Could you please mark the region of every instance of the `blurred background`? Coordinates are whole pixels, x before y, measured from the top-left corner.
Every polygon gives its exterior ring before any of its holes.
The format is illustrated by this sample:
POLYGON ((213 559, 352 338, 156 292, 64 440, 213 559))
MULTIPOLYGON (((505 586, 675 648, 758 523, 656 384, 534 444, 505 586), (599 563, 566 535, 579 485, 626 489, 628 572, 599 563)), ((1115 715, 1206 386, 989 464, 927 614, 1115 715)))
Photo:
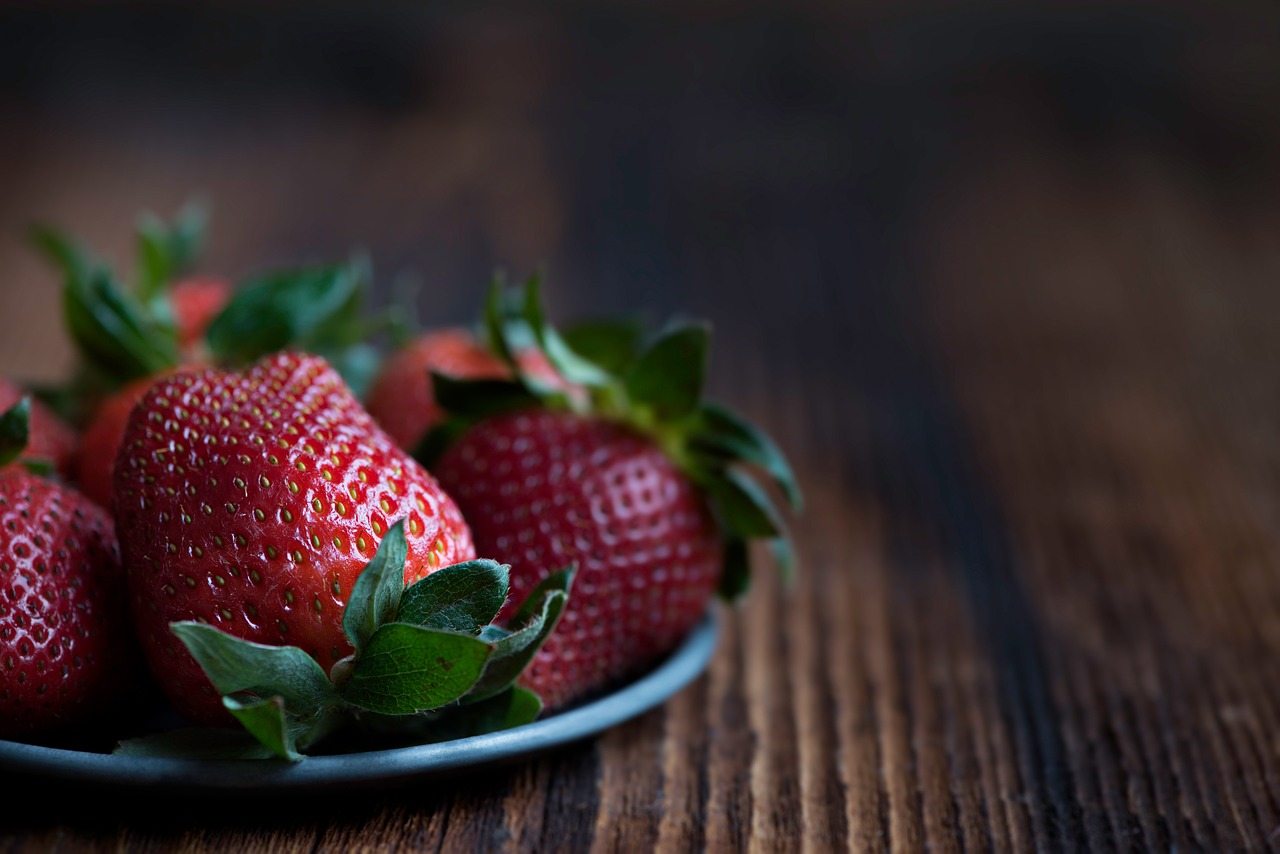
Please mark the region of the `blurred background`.
POLYGON ((56 277, 23 242, 28 223, 55 222, 122 264, 132 258, 132 222, 141 209, 167 215, 194 195, 213 205, 207 267, 236 278, 270 265, 369 253, 384 297, 398 278, 420 281, 418 315, 425 324, 470 319, 495 267, 518 276, 543 267, 553 312, 594 314, 638 307, 706 315, 743 343, 789 338, 786 356, 840 384, 877 380, 914 358, 897 318, 963 310, 972 293, 1000 294, 998 321, 1107 294, 1094 279, 1138 275, 1182 240, 1134 226, 1145 218, 1173 218, 1228 262, 1216 287, 1275 273, 1280 117, 1280 14, 1272 4, 1221 6, 1173 3, 940 4, 909 2, 684 4, 106 3, 2 4, 0 23, 0 371, 41 382, 62 377, 72 359, 57 316, 56 277))
MULTIPOLYGON (((436 4, 327 2, 0 3, 0 373, 48 383, 73 365, 58 313, 58 278, 22 241, 29 222, 54 222, 121 264, 133 258, 133 219, 141 209, 167 215, 195 195, 213 206, 207 270, 239 279, 270 266, 369 254, 380 300, 412 281, 423 326, 470 321, 496 267, 518 277, 541 267, 553 319, 635 310, 699 315, 713 321, 712 391, 770 430, 792 457, 810 503, 795 531, 802 558, 795 598, 757 595, 727 631, 710 676, 670 713, 672 755, 691 757, 689 824, 741 828, 747 786, 760 787, 753 823, 789 828, 829 803, 833 839, 848 829, 912 834, 917 810, 940 820, 922 835, 946 843, 954 815, 972 849, 1008 830, 1009 849, 1086 849, 1114 815, 1117 847, 1162 850, 1261 849, 1274 840, 1280 529, 1280 400, 1273 375, 1280 349, 1280 4, 1160 2, 839 2, 436 4), (1260 830, 1234 846, 1224 803, 1253 805, 1260 830), (703 810, 708 786, 735 799, 703 810)), ((587 749, 538 771, 563 812, 592 801, 598 756, 587 749)), ((602 768, 648 768, 664 720, 653 715, 600 747, 602 768)), ((643 769, 631 805, 654 802, 643 769)))

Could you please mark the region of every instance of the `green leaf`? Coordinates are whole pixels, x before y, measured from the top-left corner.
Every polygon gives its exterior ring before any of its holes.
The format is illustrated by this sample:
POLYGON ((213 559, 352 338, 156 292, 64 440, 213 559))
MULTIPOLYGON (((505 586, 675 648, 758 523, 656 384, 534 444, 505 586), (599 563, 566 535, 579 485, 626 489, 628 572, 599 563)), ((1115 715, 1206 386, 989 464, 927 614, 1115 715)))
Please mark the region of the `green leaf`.
POLYGON ((540 716, 543 706, 542 701, 536 693, 522 687, 514 685, 488 699, 449 709, 423 727, 417 736, 422 740, 435 743, 476 736, 510 729, 534 722, 540 716))
POLYGON ((343 615, 343 629, 358 655, 381 626, 393 620, 399 607, 404 588, 405 567, 407 552, 403 518, 391 526, 380 543, 374 556, 357 578, 343 615))
POLYGON ((749 588, 751 577, 748 544, 740 538, 730 538, 725 542, 723 567, 718 589, 719 597, 728 602, 738 602, 749 588))
POLYGON ((730 469, 712 472, 703 472, 696 474, 717 511, 722 523, 728 531, 740 538, 774 538, 781 534, 781 524, 769 498, 757 484, 740 472, 730 469))
POLYGON ((709 326, 703 323, 679 321, 668 326, 636 358, 629 368, 625 380, 627 393, 633 404, 646 407, 660 420, 673 420, 691 413, 698 404, 703 388, 710 334, 709 326))
POLYGON ((563 331, 562 337, 569 348, 613 375, 623 376, 638 352, 642 340, 644 325, 638 320, 600 320, 579 322, 563 331))
POLYGON ((483 315, 485 340, 490 349, 505 363, 513 368, 518 367, 513 348, 508 340, 511 319, 518 315, 511 307, 504 278, 500 273, 496 273, 491 280, 488 296, 485 303, 483 315))
POLYGON ((770 541, 769 545, 779 569, 780 574, 785 583, 792 583, 795 578, 795 554, 791 538, 785 534, 770 541))
POLYGON ((224 696, 242 692, 252 693, 262 697, 281 696, 290 712, 300 715, 310 715, 337 701, 337 695, 325 672, 315 660, 297 647, 263 645, 238 638, 202 623, 189 621, 172 623, 171 628, 197 661, 219 694, 224 696))
POLYGON ((359 313, 364 277, 363 269, 353 264, 278 271, 261 276, 243 285, 209 326, 206 337, 212 354, 222 363, 239 365, 251 363, 269 354, 292 348, 312 351, 351 344, 359 340, 364 332, 359 313))
POLYGON ((135 227, 138 253, 137 292, 140 298, 148 302, 160 295, 164 289, 175 277, 190 272, 202 250, 208 219, 208 209, 202 202, 190 202, 181 209, 170 226, 150 212, 141 214, 135 227))
POLYGON ((91 254, 73 239, 58 229, 41 224, 30 227, 28 237, 32 246, 62 272, 64 279, 75 278, 83 278, 96 264, 91 254))
POLYGON ((539 403, 539 399, 520 383, 501 379, 465 379, 431 371, 432 390, 437 404, 453 417, 481 418, 535 406, 539 403))
POLYGON ((481 678, 467 695, 464 702, 473 702, 491 697, 511 686, 526 668, 556 626, 566 604, 574 573, 574 569, 566 569, 549 575, 533 589, 505 626, 509 633, 494 643, 494 651, 481 678))
POLYGON ((695 448, 717 454, 729 461, 739 461, 758 466, 768 474, 783 492, 794 511, 801 512, 803 505, 803 496, 786 457, 766 433, 738 414, 718 404, 704 403, 699 410, 697 422, 690 439, 695 448))
POLYGON ((171 325, 153 315, 119 284, 112 273, 104 267, 92 267, 81 276, 69 276, 63 293, 65 319, 71 336, 84 360, 105 371, 119 383, 138 377, 159 373, 177 365, 179 358, 176 334, 171 325))
POLYGON ((243 700, 229 696, 223 698, 223 704, 253 737, 278 757, 291 761, 299 761, 305 757, 297 750, 296 734, 289 724, 284 703, 277 697, 265 698, 251 697, 243 700))
POLYGON ((524 291, 523 319, 553 366, 565 381, 571 384, 594 387, 610 386, 615 380, 609 373, 591 361, 572 350, 554 328, 546 321, 541 302, 540 277, 535 274, 527 281, 524 291))
POLYGON ((382 364, 382 356, 376 347, 367 343, 359 342, 352 344, 313 344, 309 348, 312 352, 325 358, 340 375, 357 398, 363 399, 367 393, 382 364))
POLYGON ((341 689, 343 698, 353 705, 382 714, 411 714, 440 707, 456 700, 467 692, 480 676, 492 651, 491 645, 473 637, 400 623, 391 623, 381 627, 370 639, 364 651, 356 661, 354 672, 341 689))
POLYGON ((423 627, 473 635, 477 635, 492 621, 507 599, 509 567, 488 559, 479 559, 440 568, 406 589, 395 620, 423 627))
POLYGON ((469 419, 459 417, 448 418, 430 429, 413 451, 411 456, 430 472, 440 456, 470 428, 473 422, 469 419))
POLYGON ((120 741, 112 752, 113 755, 149 758, 176 758, 210 760, 256 760, 274 758, 277 754, 246 731, 225 727, 186 727, 120 741))
POLYGON ((31 401, 29 396, 23 396, 0 415, 0 468, 18 459, 26 448, 29 440, 29 425, 31 401))

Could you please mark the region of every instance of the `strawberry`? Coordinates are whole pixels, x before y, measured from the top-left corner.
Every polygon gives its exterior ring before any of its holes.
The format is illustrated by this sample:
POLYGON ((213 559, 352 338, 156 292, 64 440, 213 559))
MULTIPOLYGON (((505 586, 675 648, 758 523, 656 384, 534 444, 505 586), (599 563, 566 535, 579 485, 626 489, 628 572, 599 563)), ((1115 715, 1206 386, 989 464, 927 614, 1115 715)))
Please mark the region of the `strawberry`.
MULTIPOLYGON (((434 427, 444 420, 445 414, 436 401, 431 377, 433 373, 469 380, 511 379, 512 373, 507 363, 485 343, 465 327, 447 327, 424 332, 393 351, 383 362, 373 380, 366 399, 366 406, 378 422, 403 449, 413 452, 434 427)), ((553 388, 569 391, 569 387, 538 347, 523 346, 514 350, 514 357, 523 373, 553 388)))
POLYGON ((226 279, 208 276, 194 277, 182 278, 173 283, 168 294, 176 330, 178 344, 186 362, 201 359, 205 334, 209 326, 227 305, 233 293, 232 285, 226 279))
POLYGON ((372 347, 363 340, 371 326, 360 315, 367 276, 357 264, 270 271, 236 286, 221 277, 192 273, 203 238, 205 219, 202 209, 189 205, 170 226, 147 214, 137 222, 138 253, 134 280, 129 288, 117 273, 68 236, 48 227, 35 230, 37 245, 62 269, 66 325, 81 362, 75 376, 60 391, 61 409, 84 433, 86 449, 74 474, 81 489, 105 507, 110 501, 111 472, 129 410, 153 381, 171 372, 214 364, 241 368, 270 353, 288 349, 303 349, 324 354, 342 366, 348 379, 367 377, 372 371, 372 347))
POLYGON ((443 413, 433 397, 431 372, 474 379, 510 377, 507 366, 468 330, 459 326, 425 332, 393 352, 382 364, 368 392, 366 405, 370 413, 401 448, 412 451, 432 428, 442 420, 443 413))
POLYGON ((470 531, 453 501, 424 470, 379 429, 335 370, 321 357, 282 352, 239 372, 210 369, 182 372, 158 380, 131 411, 114 474, 113 497, 116 524, 129 579, 134 619, 153 673, 179 712, 198 723, 226 723, 226 714, 209 679, 170 630, 170 622, 195 619, 257 644, 297 646, 327 671, 353 651, 341 623, 357 577, 394 523, 403 519, 408 550, 403 581, 416 581, 440 567, 475 557, 470 531))
MULTIPOLYGON (((73 475, 78 456, 79 440, 74 429, 49 407, 35 399, 28 399, 30 436, 20 456, 23 460, 45 460, 62 477, 69 478, 73 475)), ((19 385, 7 379, 0 378, 0 411, 7 410, 28 395, 27 391, 19 385)))
POLYGON ((153 377, 143 377, 108 395, 98 407, 80 437, 81 452, 78 456, 75 475, 77 488, 101 507, 111 509, 112 474, 116 457, 124 435, 128 419, 133 407, 157 379, 153 377))
MULTIPOLYGON (((125 581, 110 516, 72 488, 37 476, 21 466, 9 465, 0 470, 0 581, 6 594, 0 597, 0 736, 22 738, 64 731, 100 719, 134 684, 129 677, 140 672, 131 626, 126 619, 125 581)), ((0 416, 0 464, 18 456, 27 428, 27 400, 0 416)))
POLYGON ((752 473, 764 473, 798 511, 802 499, 784 456, 766 435, 724 407, 700 400, 709 337, 705 324, 676 322, 642 342, 628 326, 567 340, 544 321, 536 279, 524 289, 522 316, 538 347, 565 380, 589 391, 585 401, 526 376, 513 356, 512 324, 499 321, 510 299, 496 291, 488 306, 489 329, 499 329, 498 345, 517 379, 511 383, 473 382, 434 375, 438 400, 451 417, 430 434, 420 456, 458 503, 482 553, 511 564, 511 588, 520 595, 563 565, 577 566, 574 593, 557 628, 520 679, 523 686, 539 694, 550 709, 562 709, 640 671, 671 651, 703 616, 717 592, 730 601, 744 594, 748 579, 748 540, 771 540, 785 572, 791 568, 790 543, 778 511, 752 473))

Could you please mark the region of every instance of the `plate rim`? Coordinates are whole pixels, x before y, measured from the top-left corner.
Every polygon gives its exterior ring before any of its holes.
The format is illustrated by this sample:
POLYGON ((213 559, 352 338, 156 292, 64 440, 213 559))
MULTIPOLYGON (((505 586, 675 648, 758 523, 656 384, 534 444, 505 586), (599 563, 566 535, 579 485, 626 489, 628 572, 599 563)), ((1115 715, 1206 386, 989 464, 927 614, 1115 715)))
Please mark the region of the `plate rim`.
POLYGON ((704 673, 718 644, 721 623, 718 609, 712 608, 664 663, 630 683, 598 699, 532 723, 504 731, 431 744, 331 755, 309 756, 298 763, 281 760, 213 760, 124 756, 0 740, 0 769, 77 783, 135 787, 159 786, 208 793, 286 792, 351 785, 388 784, 511 761, 589 738, 657 707, 704 673))

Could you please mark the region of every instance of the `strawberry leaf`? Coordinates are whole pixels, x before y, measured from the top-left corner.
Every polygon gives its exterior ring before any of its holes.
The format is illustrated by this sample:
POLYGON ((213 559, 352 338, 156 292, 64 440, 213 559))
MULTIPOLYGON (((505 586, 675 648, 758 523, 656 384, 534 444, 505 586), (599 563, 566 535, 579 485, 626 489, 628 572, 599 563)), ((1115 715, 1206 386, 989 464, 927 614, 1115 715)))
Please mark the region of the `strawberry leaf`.
POLYGON ((780 521, 767 495, 754 481, 734 469, 704 474, 702 483, 727 530, 738 537, 746 539, 757 538, 774 538, 783 534, 780 521))
POLYGON ((451 708, 424 724, 418 735, 422 741, 439 742, 469 737, 515 728, 535 721, 541 713, 543 705, 537 693, 513 684, 505 690, 486 699, 465 705, 451 708))
POLYGON ((769 540, 769 547, 779 568, 780 573, 784 581, 789 582, 793 581, 795 576, 795 554, 791 538, 785 535, 769 540))
POLYGON ((399 520, 386 532, 374 556, 357 578, 343 616, 343 630, 358 654, 363 651, 369 640, 380 627, 394 618, 404 590, 404 578, 407 547, 403 529, 403 520, 399 520))
POLYGON ((725 541, 723 567, 718 589, 719 596, 728 603, 740 600, 749 589, 751 576, 749 554, 747 542, 741 538, 732 537, 725 541))
POLYGON ((564 330, 562 337, 570 349, 614 375, 619 376, 623 375, 638 353, 642 342, 643 324, 637 320, 595 320, 580 322, 564 330))
POLYGON ((209 327, 206 336, 212 354, 220 362, 233 365, 248 364, 264 356, 288 348, 318 352, 349 343, 363 334, 363 326, 358 333, 352 330, 360 323, 359 311, 365 279, 363 268, 353 263, 348 265, 310 267, 270 272, 243 284, 209 327))
POLYGON ((697 405, 702 392, 709 345, 710 327, 704 323, 678 321, 669 325, 636 358, 629 368, 625 378, 626 390, 632 404, 648 408, 660 420, 674 420, 689 414, 697 405))
POLYGON ((29 440, 30 397, 24 396, 0 414, 0 467, 7 465, 17 459, 25 450, 29 440))
POLYGON ((350 677, 341 690, 343 699, 354 705, 380 714, 403 715, 440 707, 456 700, 467 692, 480 676, 493 649, 491 645, 473 637, 401 623, 391 623, 380 627, 369 640, 350 677))
POLYGON ((303 651, 295 647, 263 645, 238 638, 203 623, 186 621, 171 623, 171 628, 200 665, 217 691, 224 696, 243 692, 256 694, 261 697, 280 696, 290 710, 299 715, 311 715, 337 702, 337 695, 328 677, 318 663, 303 651))
POLYGON ((555 329, 545 319, 541 302, 540 277, 535 274, 527 281, 524 291, 524 302, 522 315, 527 327, 555 369, 567 383, 591 387, 602 387, 611 385, 615 380, 604 369, 572 350, 555 329))
POLYGON ((90 267, 83 275, 68 276, 63 293, 64 312, 69 332, 83 358, 120 382, 161 372, 177 365, 179 360, 176 332, 170 323, 153 315, 119 284, 112 272, 103 266, 90 267))
POLYGON ((112 751, 113 755, 150 758, 150 757, 169 758, 177 757, 207 760, 252 760, 273 758, 277 754, 244 730, 221 727, 185 727, 120 741, 112 751))
POLYGON ((493 697, 511 686, 528 665, 556 626, 567 600, 574 573, 574 569, 566 569, 550 575, 536 586, 506 625, 507 634, 493 643, 494 651, 482 676, 464 698, 464 702, 473 702, 493 697))
POLYGON ((538 405, 539 399, 521 383, 500 379, 483 379, 473 380, 458 378, 433 371, 430 374, 434 396, 439 405, 449 412, 472 418, 480 418, 538 405))
POLYGON ((800 512, 803 506, 803 496, 789 464, 784 455, 768 435, 741 416, 725 407, 714 403, 705 403, 699 408, 697 424, 690 438, 691 445, 696 449, 719 455, 725 463, 740 461, 758 466, 769 475, 783 492, 793 510, 800 512))
POLYGON ((189 271, 202 251, 208 218, 207 208, 200 202, 190 202, 181 210, 170 226, 150 212, 141 214, 135 228, 136 234, 138 265, 136 291, 143 301, 149 303, 161 296, 166 285, 178 276, 189 271))
POLYGON ((424 627, 476 636, 492 621, 506 601, 509 567, 491 560, 480 559, 441 568, 405 589, 395 620, 424 627))
POLYGON ((304 758, 298 751, 297 731, 290 725, 284 704, 278 697, 264 698, 254 697, 240 698, 229 696, 223 698, 223 704, 228 710, 255 739, 278 757, 292 761, 298 761, 304 758))

